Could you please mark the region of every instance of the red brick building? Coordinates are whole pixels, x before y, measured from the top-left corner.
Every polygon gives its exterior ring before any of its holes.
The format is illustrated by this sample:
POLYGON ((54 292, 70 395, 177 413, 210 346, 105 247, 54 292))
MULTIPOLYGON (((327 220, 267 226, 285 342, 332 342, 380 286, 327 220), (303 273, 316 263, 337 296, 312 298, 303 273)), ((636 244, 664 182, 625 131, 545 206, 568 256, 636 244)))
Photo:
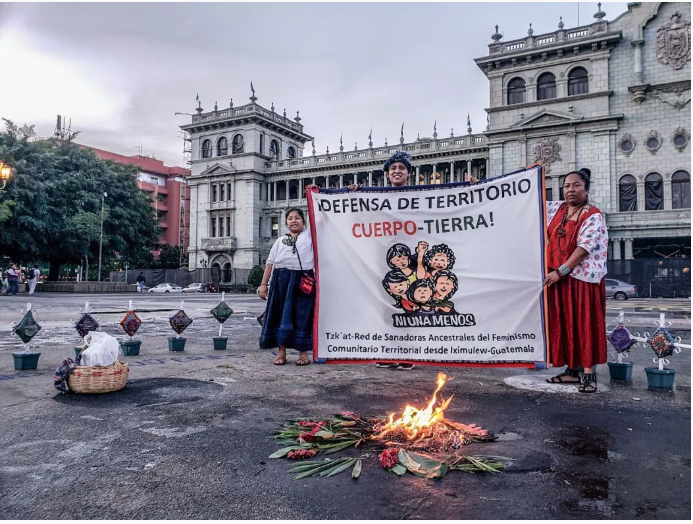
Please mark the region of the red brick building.
POLYGON ((127 156, 87 146, 100 158, 123 164, 130 164, 138 168, 137 183, 140 189, 149 193, 153 199, 152 205, 156 210, 159 220, 159 224, 163 231, 158 244, 153 246, 152 253, 157 260, 159 256, 160 245, 168 244, 180 247, 183 254, 187 253, 189 241, 190 205, 190 189, 187 183, 187 178, 190 174, 190 170, 177 166, 171 167, 165 166, 162 160, 140 155, 127 156))

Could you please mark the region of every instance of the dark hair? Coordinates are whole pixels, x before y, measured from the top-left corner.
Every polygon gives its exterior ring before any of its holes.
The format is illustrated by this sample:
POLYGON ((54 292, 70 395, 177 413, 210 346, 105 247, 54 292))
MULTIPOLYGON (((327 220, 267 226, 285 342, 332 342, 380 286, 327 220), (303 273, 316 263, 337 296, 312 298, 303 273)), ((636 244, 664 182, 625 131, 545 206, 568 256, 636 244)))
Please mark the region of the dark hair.
POLYGON ((382 281, 382 285, 385 290, 391 297, 396 300, 395 307, 401 307, 401 297, 394 295, 389 288, 389 284, 395 284, 404 282, 409 280, 400 270, 392 270, 387 273, 382 281))
POLYGON ((286 212, 285 217, 285 224, 288 219, 289 214, 294 211, 298 213, 304 224, 305 226, 305 219, 304 214, 302 210, 297 208, 291 208, 286 212))
POLYGON ((414 292, 418 289, 423 287, 427 287, 431 290, 432 294, 435 293, 435 288, 434 284, 431 280, 427 279, 420 279, 422 280, 417 280, 408 288, 407 292, 407 296, 410 301, 414 302, 419 303, 414 297, 414 292))
POLYGON ((579 176, 585 185, 585 189, 588 190, 590 189, 590 183, 591 171, 587 168, 582 168, 577 171, 572 171, 567 174, 565 178, 573 174, 575 174, 579 176))
POLYGON ((452 271, 448 270, 440 270, 436 275, 434 279, 434 285, 437 284, 438 279, 443 278, 449 278, 453 283, 453 288, 451 292, 446 295, 446 299, 451 297, 455 294, 458 289, 458 280, 456 275, 452 271))
POLYGON ((396 256, 405 256, 409 259, 411 265, 411 252, 409 247, 403 244, 399 243, 390 247, 386 255, 386 262, 390 268, 395 269, 395 266, 391 262, 392 258, 396 256))
POLYGON ((428 268, 432 259, 437 253, 441 253, 445 254, 448 258, 449 263, 447 269, 452 269, 454 265, 455 261, 455 256, 453 251, 445 244, 444 244, 434 246, 428 250, 424 256, 423 261, 424 266, 428 268))

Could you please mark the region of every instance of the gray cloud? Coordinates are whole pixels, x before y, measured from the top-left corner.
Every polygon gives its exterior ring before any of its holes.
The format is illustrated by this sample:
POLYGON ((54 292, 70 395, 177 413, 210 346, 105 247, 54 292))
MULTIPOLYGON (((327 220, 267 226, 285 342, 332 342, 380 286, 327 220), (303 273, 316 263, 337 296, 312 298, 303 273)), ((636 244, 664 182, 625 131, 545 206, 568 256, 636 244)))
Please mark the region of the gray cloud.
MULTIPOLYGON (((437 119, 439 135, 464 133, 469 111, 475 133, 485 130, 489 83, 472 59, 487 54, 494 24, 498 24, 506 40, 524 37, 531 21, 536 35, 555 30, 561 14, 567 27, 577 26, 577 3, 315 4, 174 4, 0 4, 0 31, 18 27, 30 47, 78 64, 128 102, 120 115, 122 127, 108 121, 73 122, 73 128, 82 129, 81 142, 130 155, 142 143, 145 152, 165 159, 168 164, 181 164, 182 158, 178 127, 189 119, 173 116, 176 111, 193 112, 198 92, 207 111, 217 102, 225 108, 233 96, 235 106, 247 103, 252 79, 260 104, 268 108, 273 101, 278 112, 286 108, 290 117, 300 110, 306 132, 315 136, 318 150, 337 149, 341 132, 347 149, 367 146, 368 131, 372 126, 375 144, 398 143, 401 122, 405 123, 405 139, 431 135, 437 119)), ((610 3, 603 6, 610 20, 626 9, 626 3, 610 3)), ((580 23, 590 23, 597 4, 582 4, 580 23)), ((42 133, 51 133, 55 115, 47 115, 37 126, 42 133)), ((0 116, 8 107, 0 100, 0 116)), ((14 108, 13 114, 21 114, 21 108, 14 108)))

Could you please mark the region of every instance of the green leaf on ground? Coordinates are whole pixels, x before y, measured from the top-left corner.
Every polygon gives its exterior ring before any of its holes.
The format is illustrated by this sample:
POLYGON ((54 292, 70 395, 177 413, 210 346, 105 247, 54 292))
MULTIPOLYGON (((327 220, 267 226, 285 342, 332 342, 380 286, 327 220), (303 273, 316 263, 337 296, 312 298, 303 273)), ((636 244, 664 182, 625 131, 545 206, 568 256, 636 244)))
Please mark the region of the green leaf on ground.
POLYGON ((400 464, 395 464, 392 468, 388 468, 395 473, 400 476, 404 475, 407 471, 407 468, 400 464))

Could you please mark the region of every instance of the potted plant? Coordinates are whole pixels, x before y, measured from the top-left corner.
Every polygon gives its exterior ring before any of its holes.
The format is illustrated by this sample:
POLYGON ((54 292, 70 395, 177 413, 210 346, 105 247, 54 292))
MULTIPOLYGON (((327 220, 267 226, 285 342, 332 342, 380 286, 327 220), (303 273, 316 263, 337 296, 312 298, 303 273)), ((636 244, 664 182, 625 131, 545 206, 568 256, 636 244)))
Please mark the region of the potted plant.
POLYGON ((12 326, 14 335, 20 338, 25 345, 23 352, 13 353, 15 370, 36 370, 41 352, 31 352, 29 343, 36 334, 40 331, 41 327, 36 320, 30 303, 28 303, 26 312, 18 324, 12 326))
POLYGON ((120 323, 121 326, 129 337, 127 340, 121 341, 120 345, 124 356, 132 356, 139 355, 141 343, 141 340, 135 340, 134 336, 137 332, 141 324, 141 320, 135 312, 133 308, 132 300, 129 301, 128 309, 120 323))
POLYGON ((225 292, 222 292, 222 297, 220 303, 210 310, 210 312, 215 319, 219 322, 219 333, 217 337, 213 337, 213 344, 214 350, 225 350, 227 346, 228 337, 222 337, 222 333, 223 323, 232 315, 233 311, 225 301, 225 292))
POLYGON ((186 338, 179 336, 194 321, 184 312, 184 303, 182 300, 179 311, 169 318, 169 322, 172 328, 176 333, 176 337, 168 337, 169 347, 169 351, 184 351, 186 338))
POLYGON ((628 357, 627 351, 637 342, 624 325, 627 321, 624 318, 624 314, 621 310, 619 317, 617 326, 612 332, 608 334, 607 339, 616 350, 617 362, 608 362, 610 378, 614 380, 630 382, 632 379, 633 362, 628 361, 624 362, 624 357, 628 357))
POLYGON ((675 369, 664 367, 670 363, 667 357, 675 352, 680 353, 681 349, 676 347, 676 343, 681 341, 680 337, 674 338, 665 327, 672 325, 671 322, 665 322, 665 316, 662 312, 658 323, 659 327, 655 330, 653 334, 645 333, 647 338, 647 342, 657 355, 653 360, 658 366, 645 368, 648 382, 648 390, 664 390, 673 391, 674 387, 675 369))

